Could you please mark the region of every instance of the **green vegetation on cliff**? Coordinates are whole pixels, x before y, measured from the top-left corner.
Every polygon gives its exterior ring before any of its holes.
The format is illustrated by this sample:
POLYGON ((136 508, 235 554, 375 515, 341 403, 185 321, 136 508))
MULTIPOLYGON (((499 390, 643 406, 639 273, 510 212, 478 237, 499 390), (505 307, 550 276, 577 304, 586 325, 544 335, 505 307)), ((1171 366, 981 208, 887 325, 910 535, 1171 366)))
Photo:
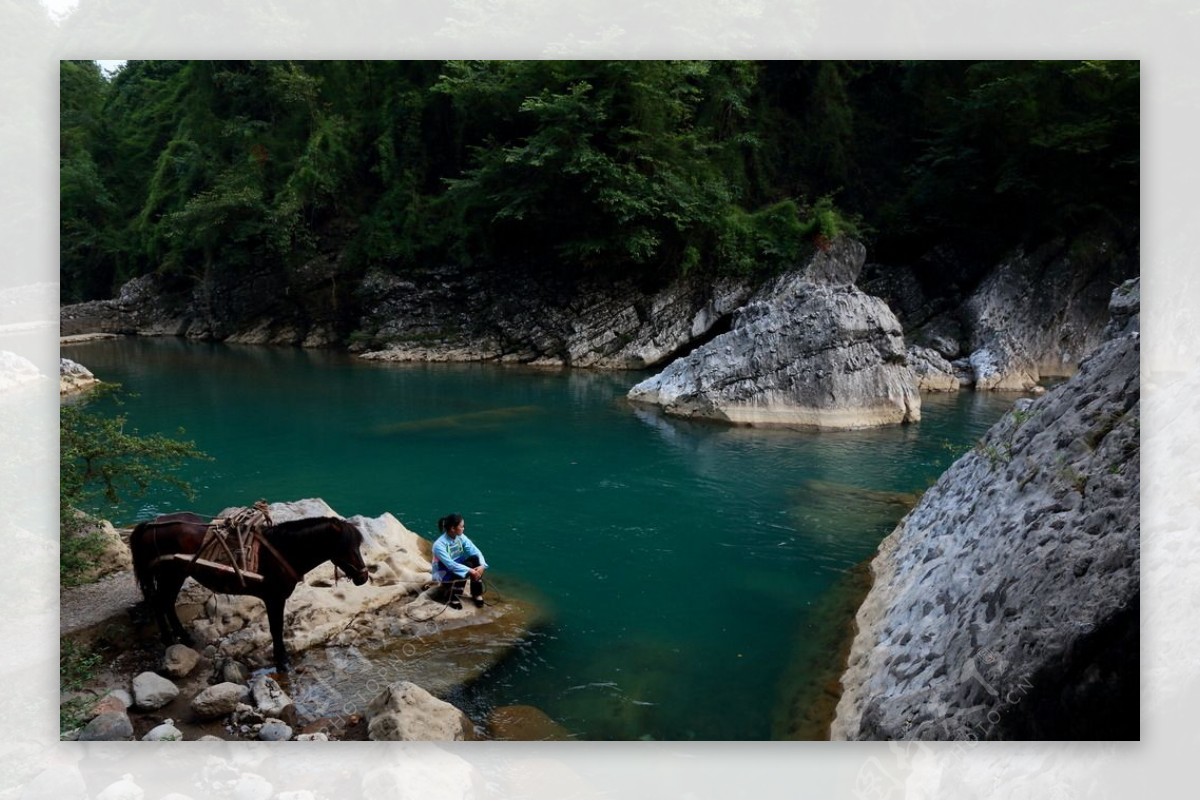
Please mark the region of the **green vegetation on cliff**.
POLYGON ((991 254, 1065 234, 1127 230, 1137 222, 1139 69, 1137 62, 680 62, 674 61, 310 62, 131 61, 110 80, 91 61, 61 64, 61 237, 63 302, 106 297, 131 277, 155 272, 184 286, 251 269, 272 274, 278 287, 350 284, 371 268, 402 275, 445 264, 490 273, 533 269, 565 277, 636 277, 652 285, 683 273, 768 273, 789 266, 839 232, 869 236, 878 259, 913 259, 938 242, 991 254))

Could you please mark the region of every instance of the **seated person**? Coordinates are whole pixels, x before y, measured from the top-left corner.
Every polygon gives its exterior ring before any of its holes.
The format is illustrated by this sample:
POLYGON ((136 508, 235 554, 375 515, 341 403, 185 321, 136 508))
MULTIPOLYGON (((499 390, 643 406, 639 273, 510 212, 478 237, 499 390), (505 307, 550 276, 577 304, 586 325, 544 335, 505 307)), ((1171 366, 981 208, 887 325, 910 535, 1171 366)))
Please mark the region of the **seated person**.
POLYGON ((454 609, 462 609, 460 596, 469 579, 471 597, 477 607, 484 607, 482 577, 487 566, 483 554, 465 535, 465 521, 460 514, 450 514, 438 520, 438 528, 441 534, 433 544, 432 578, 443 586, 439 589, 442 598, 449 597, 449 606, 454 609))

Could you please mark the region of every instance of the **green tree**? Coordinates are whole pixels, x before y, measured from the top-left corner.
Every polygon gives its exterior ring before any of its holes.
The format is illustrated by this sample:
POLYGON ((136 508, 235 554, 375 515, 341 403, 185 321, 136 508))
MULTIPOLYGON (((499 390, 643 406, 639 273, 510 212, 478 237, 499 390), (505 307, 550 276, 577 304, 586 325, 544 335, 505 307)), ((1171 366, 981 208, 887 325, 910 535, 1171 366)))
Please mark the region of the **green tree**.
POLYGON ((136 431, 126 431, 126 417, 120 414, 108 416, 89 407, 104 397, 120 403, 119 386, 104 385, 91 391, 86 400, 62 405, 60 412, 60 578, 65 587, 74 584, 90 559, 95 556, 99 544, 96 537, 87 533, 94 525, 96 513, 103 503, 111 504, 142 496, 154 485, 169 485, 191 495, 191 486, 176 473, 189 460, 209 458, 190 442, 158 434, 143 435, 136 431))

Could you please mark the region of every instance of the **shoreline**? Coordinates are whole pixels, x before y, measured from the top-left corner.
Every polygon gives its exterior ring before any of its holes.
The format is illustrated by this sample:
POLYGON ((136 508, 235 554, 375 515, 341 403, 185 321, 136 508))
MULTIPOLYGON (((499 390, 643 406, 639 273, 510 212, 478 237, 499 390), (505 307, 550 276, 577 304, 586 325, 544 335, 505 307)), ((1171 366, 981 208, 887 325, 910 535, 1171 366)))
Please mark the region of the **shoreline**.
POLYGON ((848 668, 852 645, 857 634, 857 611, 873 586, 874 578, 871 566, 876 553, 844 572, 813 610, 813 621, 810 625, 815 637, 803 641, 803 631, 792 637, 798 644, 785 677, 803 677, 783 687, 784 706, 772 722, 771 740, 829 741, 837 707, 844 691, 842 679, 848 668))

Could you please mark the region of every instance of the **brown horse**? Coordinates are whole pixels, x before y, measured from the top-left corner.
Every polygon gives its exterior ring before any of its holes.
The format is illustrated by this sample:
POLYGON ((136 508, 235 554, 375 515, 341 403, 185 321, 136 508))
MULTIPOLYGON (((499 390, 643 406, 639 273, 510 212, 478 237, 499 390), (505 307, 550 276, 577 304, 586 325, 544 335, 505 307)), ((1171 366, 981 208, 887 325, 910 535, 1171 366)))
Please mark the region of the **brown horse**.
POLYGON ((176 614, 175 601, 183 583, 189 575, 214 591, 258 597, 265 603, 272 638, 275 663, 279 670, 287 671, 289 662, 283 639, 284 605, 305 573, 326 561, 331 561, 351 578, 356 586, 368 581, 368 571, 361 555, 362 534, 354 525, 338 518, 324 517, 289 521, 268 528, 262 536, 269 545, 261 550, 258 571, 263 579, 232 588, 227 578, 196 569, 188 560, 172 558, 174 554, 193 555, 200 549, 209 525, 202 517, 189 513, 176 513, 138 524, 132 531, 130 541, 135 577, 150 609, 154 615, 164 643, 169 644, 176 639, 186 644, 192 642, 176 614))

